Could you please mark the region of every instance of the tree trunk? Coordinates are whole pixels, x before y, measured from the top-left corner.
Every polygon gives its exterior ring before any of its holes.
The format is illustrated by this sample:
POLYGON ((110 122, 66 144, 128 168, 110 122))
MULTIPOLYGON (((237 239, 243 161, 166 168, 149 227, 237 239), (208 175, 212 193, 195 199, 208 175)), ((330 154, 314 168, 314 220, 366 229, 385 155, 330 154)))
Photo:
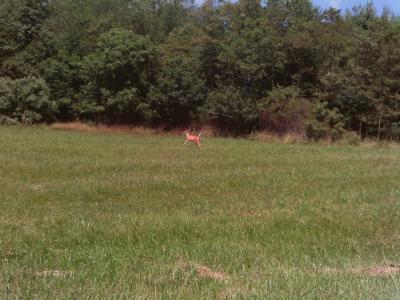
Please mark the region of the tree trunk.
POLYGON ((381 125, 381 117, 379 117, 378 126, 378 142, 380 139, 381 125))

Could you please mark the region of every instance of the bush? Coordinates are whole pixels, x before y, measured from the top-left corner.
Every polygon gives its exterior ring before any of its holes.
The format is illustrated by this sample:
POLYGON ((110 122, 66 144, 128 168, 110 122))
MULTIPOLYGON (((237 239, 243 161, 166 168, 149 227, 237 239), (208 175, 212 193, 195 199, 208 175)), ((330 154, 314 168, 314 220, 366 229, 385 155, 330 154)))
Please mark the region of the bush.
POLYGON ((345 131, 344 126, 343 115, 340 114, 336 108, 332 109, 328 109, 327 103, 323 102, 318 102, 314 104, 313 111, 313 119, 308 121, 305 126, 305 130, 308 138, 316 141, 322 139, 327 139, 335 140, 340 139, 345 131))
POLYGON ((6 116, 0 115, 0 125, 17 125, 18 123, 18 121, 14 119, 10 118, 6 116))
POLYGON ((151 109, 149 104, 143 98, 139 96, 136 88, 131 88, 129 89, 125 89, 119 92, 115 95, 110 94, 108 90, 103 90, 103 96, 105 103, 104 109, 107 119, 119 123, 129 123, 132 119, 142 123, 149 124, 153 117, 153 112, 151 109))
POLYGON ((283 88, 279 87, 270 92, 264 101, 263 105, 263 109, 260 115, 260 124, 263 129, 280 134, 291 133, 303 133, 305 128, 306 120, 310 118, 312 111, 312 107, 310 102, 300 96, 300 91, 297 87, 291 86, 283 88))
POLYGON ((322 122, 321 122, 314 119, 307 122, 305 127, 305 131, 308 138, 312 140, 317 141, 328 137, 329 128, 322 122))
POLYGON ((0 114, 4 116, 11 116, 12 106, 15 101, 15 85, 14 81, 6 77, 0 77, 0 114))
POLYGON ((400 122, 395 122, 391 124, 390 128, 390 132, 391 136, 395 139, 399 139, 400 137, 400 122))
POLYGON ((55 103, 49 99, 49 90, 44 80, 36 77, 27 77, 15 80, 4 77, 0 78, 0 115, 4 116, 10 119, 26 124, 30 124, 38 122, 43 122, 52 120, 57 112, 57 108, 55 103))
POLYGON ((254 130, 258 123, 259 117, 259 108, 256 101, 243 95, 241 91, 231 86, 225 90, 218 90, 209 94, 207 101, 207 110, 212 123, 213 122, 223 134, 233 134, 236 136, 249 133, 254 130))
POLYGON ((342 136, 342 143, 348 145, 352 145, 356 146, 360 145, 361 141, 361 138, 357 133, 349 131, 346 131, 342 136))

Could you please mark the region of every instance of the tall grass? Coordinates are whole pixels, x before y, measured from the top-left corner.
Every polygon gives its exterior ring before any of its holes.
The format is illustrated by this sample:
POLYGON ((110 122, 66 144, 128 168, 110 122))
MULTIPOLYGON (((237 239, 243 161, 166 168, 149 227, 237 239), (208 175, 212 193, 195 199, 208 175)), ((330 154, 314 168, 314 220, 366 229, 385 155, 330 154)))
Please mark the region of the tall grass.
POLYGON ((182 147, 183 138, 166 136, 68 132, 40 128, 0 127, 0 298, 139 298, 143 299, 180 298, 338 299, 399 299, 400 276, 394 273, 384 276, 372 276, 359 270, 369 267, 400 264, 400 148, 336 147, 332 146, 272 144, 243 140, 205 138, 201 149, 194 146, 182 147))

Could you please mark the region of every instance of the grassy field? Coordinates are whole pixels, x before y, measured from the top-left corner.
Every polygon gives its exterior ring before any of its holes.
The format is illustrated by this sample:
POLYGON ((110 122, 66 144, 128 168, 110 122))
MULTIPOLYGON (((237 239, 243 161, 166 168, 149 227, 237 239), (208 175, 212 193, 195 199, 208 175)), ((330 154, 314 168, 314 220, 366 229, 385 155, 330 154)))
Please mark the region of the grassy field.
POLYGON ((204 138, 202 148, 182 147, 183 137, 148 136, 57 131, 45 128, 0 127, 0 298, 41 299, 45 298, 188 299, 198 298, 317 299, 400 299, 400 274, 373 276, 363 269, 400 263, 400 148, 346 147, 272 144, 243 140, 204 138))

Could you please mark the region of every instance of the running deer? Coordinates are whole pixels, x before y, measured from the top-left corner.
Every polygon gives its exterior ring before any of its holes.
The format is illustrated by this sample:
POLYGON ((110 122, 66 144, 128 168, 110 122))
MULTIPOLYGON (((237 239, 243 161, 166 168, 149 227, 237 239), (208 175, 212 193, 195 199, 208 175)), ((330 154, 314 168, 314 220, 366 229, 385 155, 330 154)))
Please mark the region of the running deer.
POLYGON ((185 145, 189 142, 192 142, 198 145, 199 146, 201 146, 201 137, 202 133, 200 133, 197 135, 193 135, 188 132, 190 131, 186 131, 184 132, 186 135, 186 140, 183 145, 185 145))

